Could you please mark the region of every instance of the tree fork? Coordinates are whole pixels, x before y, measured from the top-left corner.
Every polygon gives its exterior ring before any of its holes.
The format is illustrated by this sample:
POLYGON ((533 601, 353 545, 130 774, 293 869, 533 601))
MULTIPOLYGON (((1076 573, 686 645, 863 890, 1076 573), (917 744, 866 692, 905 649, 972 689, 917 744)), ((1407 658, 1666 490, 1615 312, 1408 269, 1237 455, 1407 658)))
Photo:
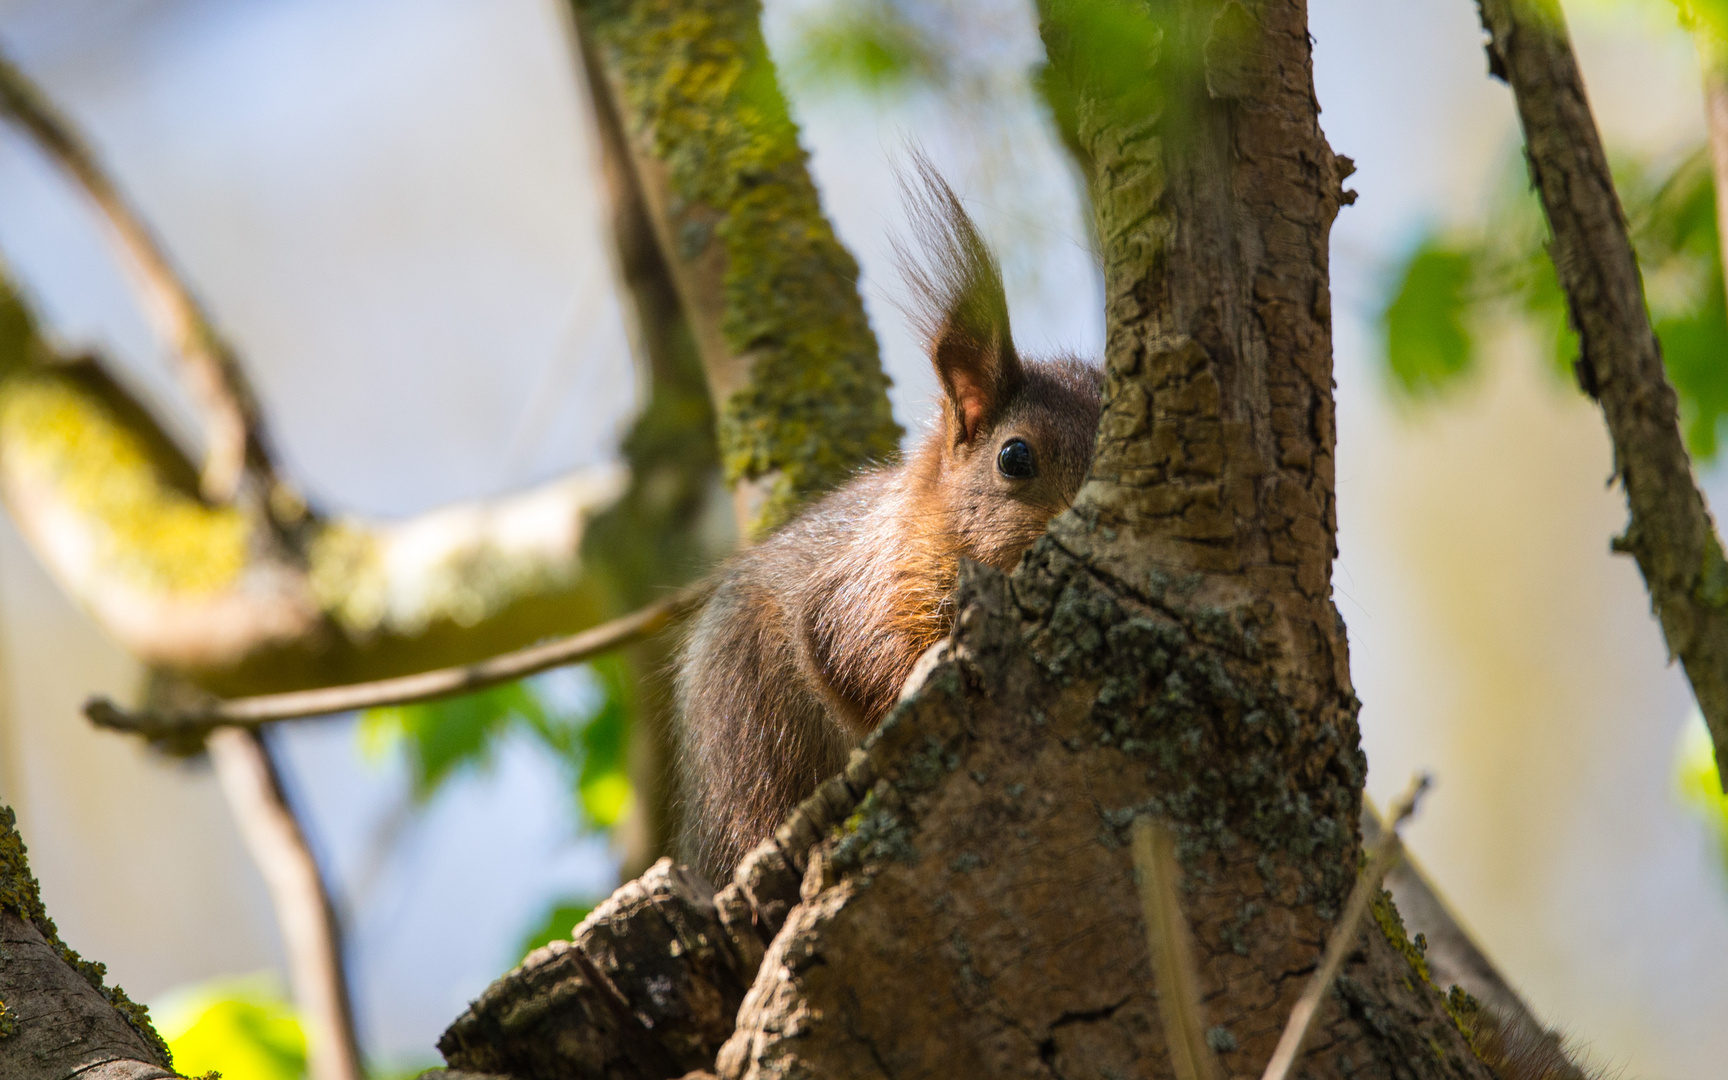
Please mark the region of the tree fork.
MULTIPOLYGON (((839 833, 813 850, 800 904, 770 948, 716 1069, 722 1077, 1012 1075, 1039 1061, 1056 1074, 1162 1072, 1168 1059, 1144 953, 1126 852, 1128 825, 1148 813, 1177 830, 1212 1045, 1232 1075, 1263 1067, 1301 987, 1288 974, 1312 968, 1355 876, 1362 762, 1343 631, 1328 592, 1335 531, 1327 236, 1349 164, 1330 153, 1317 124, 1304 5, 1298 1, 1144 4, 1048 1, 1040 6, 1050 63, 1046 81, 1087 161, 1106 278, 1108 381, 1096 458, 1087 487, 1009 578, 978 568, 964 577, 952 649, 865 748, 876 779, 839 833)), ((1310 1075, 1488 1076, 1393 921, 1368 928, 1320 1011, 1304 1069, 1310 1075)))

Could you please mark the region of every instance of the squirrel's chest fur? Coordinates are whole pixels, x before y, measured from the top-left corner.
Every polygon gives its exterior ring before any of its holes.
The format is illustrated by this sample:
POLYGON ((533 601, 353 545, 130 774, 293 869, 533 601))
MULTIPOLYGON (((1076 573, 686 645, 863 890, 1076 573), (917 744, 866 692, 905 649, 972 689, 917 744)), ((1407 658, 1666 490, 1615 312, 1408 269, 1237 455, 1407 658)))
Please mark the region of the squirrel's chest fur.
POLYGON ((952 622, 952 597, 961 548, 944 516, 919 489, 911 466, 866 475, 827 499, 797 527, 776 538, 776 542, 805 545, 810 574, 800 582, 788 582, 787 632, 795 643, 800 673, 823 702, 831 718, 854 740, 873 730, 896 700, 903 682, 922 653, 949 632, 952 622))

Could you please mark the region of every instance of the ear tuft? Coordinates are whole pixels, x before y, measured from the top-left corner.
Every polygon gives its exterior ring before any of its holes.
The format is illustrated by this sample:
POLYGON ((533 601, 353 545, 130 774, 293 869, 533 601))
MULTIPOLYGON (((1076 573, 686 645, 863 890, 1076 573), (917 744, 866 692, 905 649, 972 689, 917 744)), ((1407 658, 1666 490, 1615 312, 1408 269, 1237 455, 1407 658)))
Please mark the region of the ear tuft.
POLYGON ((912 174, 901 173, 901 182, 919 251, 914 253, 896 241, 894 248, 911 295, 908 311, 924 337, 946 398, 956 443, 971 443, 998 418, 1001 410, 1019 389, 1023 373, 1013 346, 1000 269, 959 200, 924 154, 912 151, 912 174))

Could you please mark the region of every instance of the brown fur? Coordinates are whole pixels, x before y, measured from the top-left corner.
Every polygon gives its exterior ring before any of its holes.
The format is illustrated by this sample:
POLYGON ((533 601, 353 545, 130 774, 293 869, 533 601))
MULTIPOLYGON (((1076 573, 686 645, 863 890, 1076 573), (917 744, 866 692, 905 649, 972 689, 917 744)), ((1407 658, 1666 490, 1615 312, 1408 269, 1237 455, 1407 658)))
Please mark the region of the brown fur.
POLYGON ((825 778, 840 770, 849 751, 885 717, 920 654, 952 629, 952 594, 962 557, 1010 570, 1055 514, 1069 506, 1089 465, 1101 401, 1098 370, 1072 357, 1024 363, 1013 350, 999 271, 958 201, 925 161, 918 161, 919 187, 909 193, 927 263, 901 255, 944 394, 943 418, 902 464, 871 469, 816 504, 775 534, 734 558, 720 573, 715 594, 695 619, 680 657, 677 684, 682 727, 682 770, 686 802, 685 858, 717 882, 825 778), (1027 480, 1006 477, 996 467, 1000 448, 1017 437, 1031 446, 1038 473, 1027 480))

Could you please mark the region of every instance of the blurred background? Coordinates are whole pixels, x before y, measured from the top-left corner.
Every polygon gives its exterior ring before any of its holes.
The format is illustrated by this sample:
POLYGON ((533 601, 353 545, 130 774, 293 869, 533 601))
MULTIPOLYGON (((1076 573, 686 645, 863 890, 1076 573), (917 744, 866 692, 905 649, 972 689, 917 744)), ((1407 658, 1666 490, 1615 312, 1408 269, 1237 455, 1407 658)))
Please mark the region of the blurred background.
MULTIPOLYGON (((1333 235, 1341 556, 1333 583, 1350 635, 1373 796, 1385 801, 1420 767, 1440 780, 1409 835, 1414 851, 1467 925, 1543 1017, 1580 1037, 1597 1060, 1649 1079, 1717 1075, 1728 1048, 1728 867, 1685 680, 1668 662, 1635 565, 1608 548, 1626 518, 1599 412, 1565 376, 1566 343, 1523 171, 1509 90, 1488 78, 1474 6, 1466 0, 1311 0, 1317 86, 1328 140, 1358 168, 1333 235)), ((549 0, 0 0, 0 45, 84 131, 239 350, 292 477, 321 509, 383 521, 522 489, 577 470, 612 471, 640 390, 615 289, 590 124, 562 10, 549 0)), ((77 712, 88 693, 135 697, 144 673, 62 594, 10 525, 0 521, 0 800, 13 806, 60 934, 154 1011, 178 1049, 227 1038, 229 1080, 292 1074, 295 1045, 271 906, 207 767, 92 728, 77 712)), ((462 721, 386 714, 287 724, 274 733, 285 781, 344 918, 361 1040, 380 1075, 436 1062, 435 1037, 486 984, 616 884, 619 782, 602 737, 557 754, 525 724, 497 723, 435 760, 413 725, 462 721)), ((1028 80, 1041 55, 1030 4, 1019 0, 767 0, 764 24, 831 219, 857 259, 900 421, 915 432, 929 414, 934 382, 900 309, 889 239, 904 231, 893 168, 920 145, 954 183, 1003 259, 1019 347, 1101 353, 1100 292, 1070 171, 1028 80)), ((1713 462, 1728 356, 1696 53, 1668 0, 1580 0, 1567 6, 1597 116, 1620 171, 1703 481, 1721 506, 1728 478, 1713 462)), ((85 202, 29 142, 0 127, 0 251, 58 344, 111 356, 132 388, 187 433, 196 416, 85 202)), ((604 668, 541 676, 528 706, 610 723, 604 668)))

